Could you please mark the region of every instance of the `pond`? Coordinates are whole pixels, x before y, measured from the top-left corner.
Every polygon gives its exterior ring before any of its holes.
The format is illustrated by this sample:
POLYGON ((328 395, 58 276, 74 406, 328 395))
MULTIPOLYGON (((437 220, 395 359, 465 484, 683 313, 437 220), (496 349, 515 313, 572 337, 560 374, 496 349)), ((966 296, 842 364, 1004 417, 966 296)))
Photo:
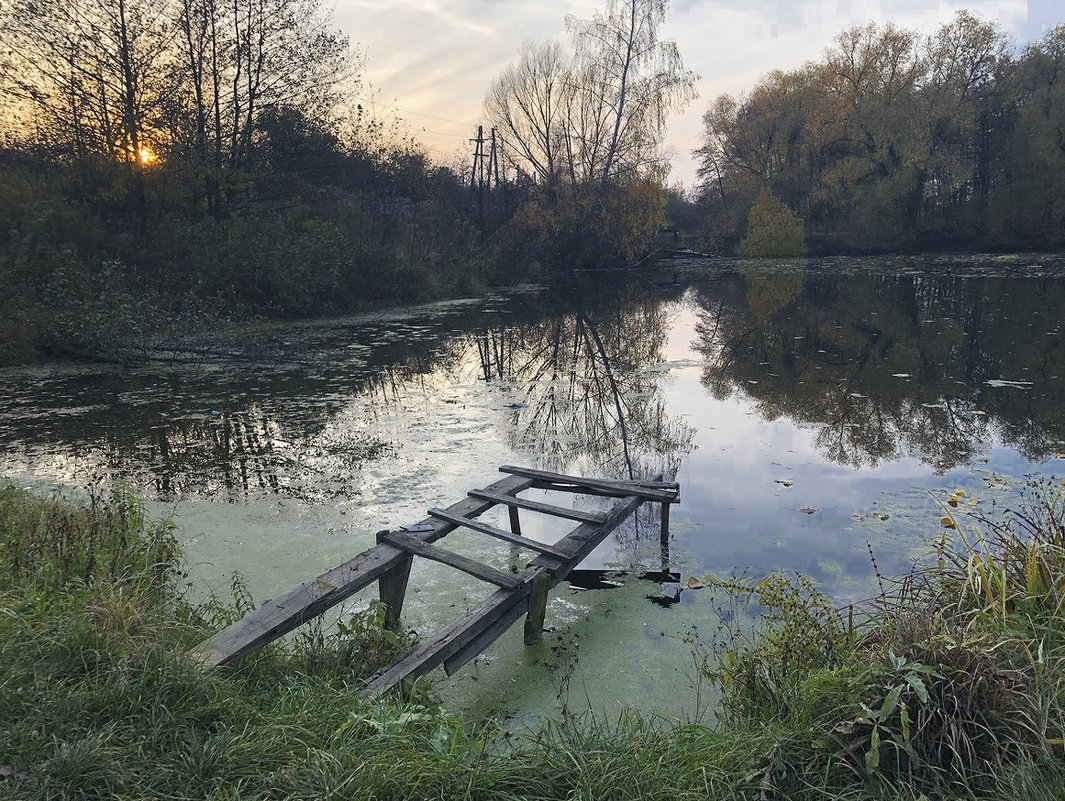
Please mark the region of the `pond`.
MULTIPOLYGON (((718 622, 720 597, 687 587, 687 578, 801 570, 839 602, 857 602, 877 593, 876 574, 900 575, 928 556, 943 513, 937 501, 963 490, 962 511, 989 513, 1014 501, 1026 475, 1059 473, 1065 456, 1065 264, 1060 256, 669 262, 645 273, 582 273, 577 285, 309 323, 262 327, 205 344, 172 343, 141 367, 52 366, 0 371, 0 480, 44 490, 124 483, 176 523, 188 558, 190 592, 228 594, 231 575, 239 572, 261 602, 371 546, 376 530, 412 523, 499 477, 497 466, 510 463, 574 474, 625 478, 663 475, 682 484, 666 556, 658 539, 657 508, 646 508, 592 554, 583 566, 625 571, 616 589, 583 591, 563 584, 552 593, 544 641, 525 649, 518 626, 439 689, 448 705, 523 722, 566 706, 615 714, 621 705, 689 718, 703 714, 709 700, 695 670, 697 655, 718 622), (663 585, 637 577, 667 560, 681 581, 663 585)), ((488 586, 444 566, 416 561, 404 614, 405 627, 424 634, 450 621, 491 592, 488 586)), ((505 568, 518 558, 507 545, 459 530, 447 546, 505 568)), ((562 521, 534 521, 530 515, 525 534, 550 541, 566 531, 562 521)))

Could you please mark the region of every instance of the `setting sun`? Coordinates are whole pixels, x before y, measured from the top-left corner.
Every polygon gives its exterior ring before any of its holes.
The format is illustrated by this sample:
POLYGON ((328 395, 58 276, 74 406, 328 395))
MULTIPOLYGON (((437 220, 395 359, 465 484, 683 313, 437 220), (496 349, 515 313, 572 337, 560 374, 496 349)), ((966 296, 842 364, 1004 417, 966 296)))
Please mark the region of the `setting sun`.
POLYGON ((141 165, 148 165, 156 162, 158 158, 152 150, 146 147, 141 147, 138 152, 138 160, 141 165))

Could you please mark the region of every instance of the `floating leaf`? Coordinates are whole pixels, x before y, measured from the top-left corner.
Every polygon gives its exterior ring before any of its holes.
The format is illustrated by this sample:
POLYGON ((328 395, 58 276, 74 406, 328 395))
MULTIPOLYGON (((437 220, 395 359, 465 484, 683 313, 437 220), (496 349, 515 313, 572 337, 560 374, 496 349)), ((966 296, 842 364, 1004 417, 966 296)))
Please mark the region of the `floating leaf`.
POLYGON ((858 514, 859 513, 855 513, 851 515, 852 519, 859 521, 863 519, 862 515, 858 514))
POLYGON ((885 521, 890 519, 890 514, 878 512, 874 512, 869 515, 869 518, 881 521, 885 521))
POLYGON ((813 514, 820 510, 818 508, 810 507, 803 507, 798 510, 802 513, 809 514, 813 514))
POLYGON ((779 480, 779 479, 774 482, 780 484, 786 488, 793 486, 794 481, 788 480, 779 480))
POLYGON ((954 494, 955 498, 959 498, 963 497, 967 494, 961 489, 957 489, 954 494))
POLYGON ((687 584, 688 589, 701 589, 707 586, 703 581, 699 580, 694 577, 689 577, 687 584))
POLYGON ((958 505, 958 501, 957 497, 952 497, 947 500, 947 504, 951 506, 952 507, 957 507, 958 505))
POLYGON ((956 528, 956 525, 953 519, 949 517, 945 517, 941 519, 941 526, 945 528, 956 528))

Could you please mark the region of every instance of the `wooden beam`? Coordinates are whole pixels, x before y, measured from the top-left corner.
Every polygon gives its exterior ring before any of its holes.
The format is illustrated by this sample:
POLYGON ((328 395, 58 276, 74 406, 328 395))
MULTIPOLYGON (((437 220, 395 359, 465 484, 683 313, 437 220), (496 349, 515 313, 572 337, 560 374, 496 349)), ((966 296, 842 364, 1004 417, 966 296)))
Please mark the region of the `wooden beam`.
MULTIPOLYGON (((410 555, 392 545, 380 544, 309 581, 305 582, 263 605, 240 620, 217 633, 190 651, 190 657, 208 667, 228 664, 274 640, 350 597, 402 563, 410 555)), ((466 498, 446 508, 447 513, 467 517, 479 515, 493 506, 492 502, 466 498)), ((491 485, 490 490, 503 493, 519 492, 533 485, 534 480, 515 476, 508 477, 491 485)), ((433 542, 455 529, 455 524, 428 518, 418 523, 433 525, 433 531, 418 535, 424 542, 433 542)))
MULTIPOLYGON (((450 676, 470 661, 478 656, 515 623, 527 611, 527 605, 524 600, 507 608, 491 623, 483 627, 458 650, 452 655, 443 661, 443 668, 446 675, 450 676)), ((528 583, 527 588, 532 586, 528 583)))
POLYGON ((601 512, 572 509, 515 497, 510 495, 486 490, 472 490, 467 494, 471 497, 492 501, 495 503, 535 511, 552 516, 583 522, 597 524, 602 522, 605 518, 605 514, 601 512))
MULTIPOLYGON (((505 465, 499 468, 501 472, 533 478, 549 484, 568 484, 597 490, 602 493, 620 497, 636 495, 643 499, 669 503, 679 502, 679 484, 675 482, 649 481, 626 481, 584 478, 528 468, 505 465)), ((565 486, 556 489, 567 490, 565 486)))
POLYGON ((440 509, 433 508, 428 510, 428 514, 432 517, 448 521, 458 526, 468 528, 528 549, 541 553, 549 554, 564 559, 568 558, 569 554, 556 546, 536 541, 498 528, 477 520, 451 515, 440 509))
POLYGON ((454 567, 475 577, 505 589, 514 590, 521 582, 521 578, 517 575, 505 572, 459 554, 430 544, 407 532, 399 531, 383 534, 384 541, 411 553, 454 567))
POLYGON ((528 584, 523 584, 514 591, 498 590, 453 624, 418 643, 412 651, 369 679, 367 686, 360 695, 365 698, 377 696, 406 679, 416 678, 434 669, 473 641, 484 631, 514 610, 514 614, 496 635, 504 630, 519 616, 525 607, 522 603, 528 590, 528 584))

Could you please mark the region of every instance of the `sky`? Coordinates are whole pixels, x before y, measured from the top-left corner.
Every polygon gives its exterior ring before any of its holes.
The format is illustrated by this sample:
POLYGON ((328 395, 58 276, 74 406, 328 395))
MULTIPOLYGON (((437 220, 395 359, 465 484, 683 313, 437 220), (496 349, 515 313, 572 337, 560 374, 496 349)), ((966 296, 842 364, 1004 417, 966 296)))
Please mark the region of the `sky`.
MULTIPOLYGON (((383 118, 395 118, 442 163, 471 163, 477 124, 484 122, 481 102, 491 82, 514 60, 523 41, 567 40, 565 16, 587 18, 604 6, 604 0, 336 0, 334 20, 363 55, 361 102, 383 118)), ((676 40, 686 66, 699 75, 697 100, 669 119, 667 141, 672 168, 669 180, 694 188, 697 166, 691 152, 701 144, 702 113, 722 93, 738 95, 752 88, 760 77, 772 69, 791 70, 820 57, 839 31, 872 21, 932 33, 964 7, 983 19, 996 20, 1018 44, 1039 38, 1054 24, 1065 21, 1061 0, 970 0, 966 2, 915 0, 672 0, 660 37, 676 40)))

